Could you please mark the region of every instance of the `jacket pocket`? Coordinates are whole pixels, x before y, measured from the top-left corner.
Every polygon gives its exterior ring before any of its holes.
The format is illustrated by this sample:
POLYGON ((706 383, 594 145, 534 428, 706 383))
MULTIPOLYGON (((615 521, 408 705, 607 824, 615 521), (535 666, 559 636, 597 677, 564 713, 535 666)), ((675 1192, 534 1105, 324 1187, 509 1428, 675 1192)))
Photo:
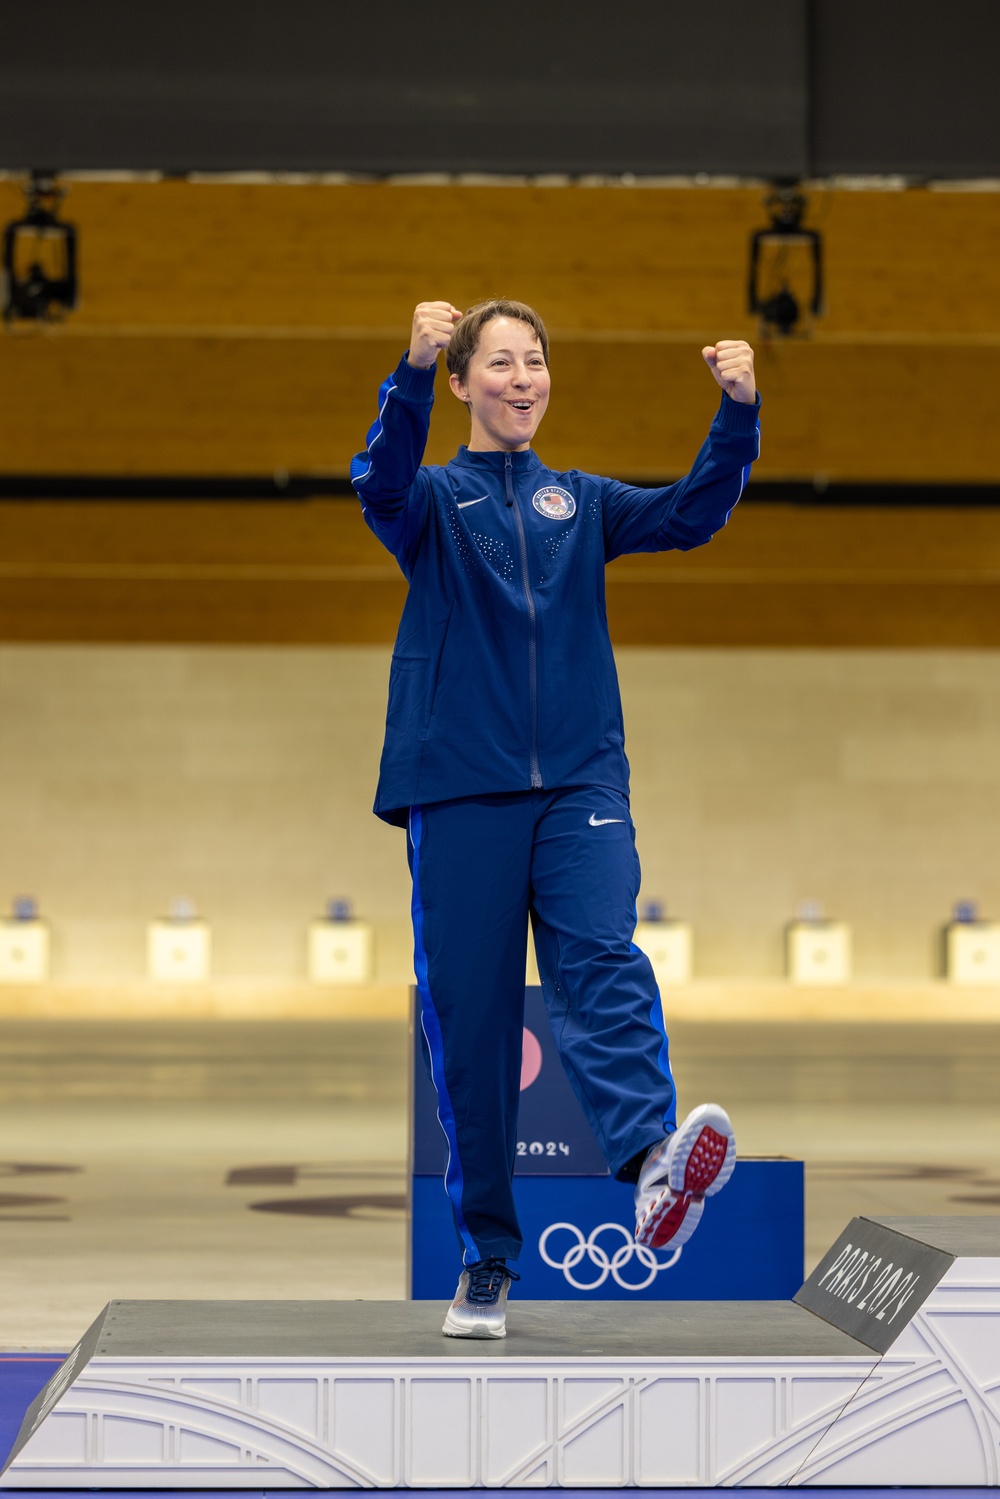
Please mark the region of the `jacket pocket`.
POLYGON ((453 611, 453 605, 442 619, 437 636, 427 684, 426 711, 420 726, 420 739, 425 740, 431 737, 435 709, 438 705, 439 691, 453 611))
POLYGON ((402 734, 412 734, 422 726, 424 717, 423 708, 426 698, 426 684, 429 676, 430 660, 424 656, 400 656, 394 655, 391 660, 386 721, 387 729, 402 734))
POLYGON ((442 659, 452 613, 451 607, 435 624, 430 639, 426 630, 418 640, 421 645, 427 643, 428 651, 420 654, 407 650, 395 652, 391 660, 386 728, 396 733, 421 739, 427 737, 435 700, 442 659))

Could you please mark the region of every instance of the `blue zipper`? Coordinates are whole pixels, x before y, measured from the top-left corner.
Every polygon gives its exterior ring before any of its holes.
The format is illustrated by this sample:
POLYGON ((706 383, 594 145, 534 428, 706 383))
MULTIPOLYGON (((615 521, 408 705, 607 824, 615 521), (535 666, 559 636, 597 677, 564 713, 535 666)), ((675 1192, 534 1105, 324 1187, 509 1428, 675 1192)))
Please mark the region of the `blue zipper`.
POLYGON ((531 736, 530 783, 531 789, 541 789, 543 784, 539 765, 538 744, 537 665, 537 625, 535 604, 530 583, 526 539, 523 521, 513 488, 512 454, 508 451, 505 455, 505 484, 507 504, 514 512, 521 554, 522 579, 529 619, 529 684, 531 736))

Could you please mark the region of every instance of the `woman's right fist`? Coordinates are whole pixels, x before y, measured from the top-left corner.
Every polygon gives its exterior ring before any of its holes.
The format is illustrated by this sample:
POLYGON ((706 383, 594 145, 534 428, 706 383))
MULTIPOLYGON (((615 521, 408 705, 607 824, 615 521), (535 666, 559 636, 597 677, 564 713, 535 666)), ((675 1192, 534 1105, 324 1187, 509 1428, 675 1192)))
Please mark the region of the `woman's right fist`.
POLYGON ((454 326, 462 318, 462 313, 446 300, 420 303, 414 311, 410 343, 407 360, 411 366, 428 370, 434 365, 439 353, 448 346, 454 326))

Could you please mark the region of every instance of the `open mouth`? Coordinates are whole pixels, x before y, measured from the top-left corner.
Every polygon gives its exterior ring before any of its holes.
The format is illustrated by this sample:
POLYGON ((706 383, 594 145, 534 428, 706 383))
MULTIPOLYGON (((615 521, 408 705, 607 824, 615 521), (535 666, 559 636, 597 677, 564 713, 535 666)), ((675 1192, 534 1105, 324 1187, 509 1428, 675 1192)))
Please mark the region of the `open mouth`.
POLYGON ((531 412, 534 403, 530 401, 513 401, 508 403, 514 410, 522 412, 531 412))

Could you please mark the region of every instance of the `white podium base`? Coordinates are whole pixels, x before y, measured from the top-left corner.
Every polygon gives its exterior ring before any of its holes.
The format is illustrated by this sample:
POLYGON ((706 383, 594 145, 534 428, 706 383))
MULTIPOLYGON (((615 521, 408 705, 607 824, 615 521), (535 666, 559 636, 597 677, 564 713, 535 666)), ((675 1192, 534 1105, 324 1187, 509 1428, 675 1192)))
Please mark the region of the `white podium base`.
POLYGON ((593 1304, 511 1302, 505 1342, 446 1340, 438 1333, 443 1309, 432 1303, 296 1302, 111 1302, 30 1410, 0 1485, 15 1489, 273 1489, 670 1486, 997 1485, 1000 1432, 1000 1218, 855 1221, 799 1295, 846 1308, 841 1327, 797 1302, 593 1304), (863 1324, 867 1306, 872 1321, 866 1344, 842 1329, 863 1324), (870 1229, 876 1248, 859 1248, 870 1229))

